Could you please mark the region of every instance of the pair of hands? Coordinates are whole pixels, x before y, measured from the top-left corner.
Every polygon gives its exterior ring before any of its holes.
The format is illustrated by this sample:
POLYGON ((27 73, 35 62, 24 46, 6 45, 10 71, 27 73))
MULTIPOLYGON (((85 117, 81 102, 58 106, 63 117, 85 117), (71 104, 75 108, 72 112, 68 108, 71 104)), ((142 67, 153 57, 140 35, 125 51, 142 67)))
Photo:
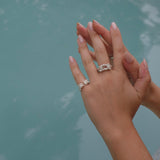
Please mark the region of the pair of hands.
MULTIPOLYGON (((151 81, 151 78, 149 74, 148 79, 148 86, 144 86, 147 87, 146 92, 143 93, 143 97, 141 103, 143 105, 150 109, 153 112, 160 118, 160 101, 156 99, 159 99, 160 92, 160 88, 153 83, 153 81, 151 81)), ((124 67, 128 76, 133 85, 138 80, 139 74, 140 69, 141 71, 140 65, 137 60, 133 57, 124 45, 125 44, 122 44, 124 48, 124 52, 122 60, 123 67, 124 67)), ((113 56, 113 50, 112 41, 111 32, 108 30, 103 26, 97 22, 98 21, 93 20, 93 27, 95 31, 98 35, 100 35, 108 54, 108 56, 113 56)), ((80 35, 78 34, 82 35, 87 42, 89 44, 93 47, 92 42, 87 28, 86 28, 82 25, 79 23, 77 23, 77 34, 80 35)), ((95 52, 93 52, 89 51, 92 57, 96 62, 96 57, 95 52)), ((144 65, 147 67, 146 61, 144 61, 144 65)), ((121 36, 120 33, 119 36, 121 36)))
MULTIPOLYGON (((77 24, 78 42, 79 50, 82 60, 84 66, 90 80, 90 84, 82 89, 82 97, 87 111, 92 121, 98 129, 101 134, 105 128, 109 133, 113 129, 118 127, 120 128, 126 125, 126 122, 131 121, 143 100, 145 101, 144 97, 145 97, 150 84, 151 80, 146 61, 145 60, 139 65, 130 54, 124 45, 121 36, 119 29, 113 22, 110 29, 110 32, 96 21, 92 21, 94 22, 89 22, 87 28, 83 27, 81 24, 77 24), (97 61, 98 65, 106 63, 110 63, 109 56, 114 55, 113 66, 112 71, 107 71, 100 73, 97 72, 96 66, 93 61, 93 59, 97 61), (128 63, 132 63, 133 59, 136 63, 135 68, 136 71, 129 73, 132 78, 134 85, 131 84, 128 78, 124 67, 129 70, 128 63), (95 52, 90 52, 87 46, 87 42, 93 47, 95 52), (102 35, 103 39, 99 36, 102 35)), ((77 84, 78 84, 86 79, 80 70, 74 58, 70 56, 70 67, 77 84)))
MULTIPOLYGON (((114 159, 126 159, 131 157, 136 158, 132 155, 136 155, 137 150, 135 148, 140 148, 139 151, 145 147, 143 143, 138 136, 133 125, 132 120, 141 103, 148 103, 147 100, 150 92, 151 84, 152 84, 147 64, 145 60, 139 65, 135 59, 129 52, 123 43, 120 31, 116 24, 112 23, 109 31, 104 27, 94 20, 93 22, 89 22, 87 28, 83 27, 81 24, 77 24, 77 28, 78 40, 77 40, 82 61, 90 81, 90 84, 84 87, 81 92, 84 103, 89 116, 92 121, 108 146, 114 159), (109 58, 112 54, 114 57, 113 62, 113 66, 111 70, 98 73, 95 63, 92 61, 94 60, 100 65, 108 63, 111 63, 110 58, 109 58), (135 150, 135 152, 125 155, 123 148, 127 148, 128 144, 132 145, 131 150, 135 150), (87 46, 87 43, 91 45, 95 52, 90 52, 87 46), (124 138, 125 134, 127 137, 127 144, 120 140, 124 138), (131 77, 133 83, 132 84, 127 76, 131 77), (133 143, 135 138, 137 140, 136 144, 133 143), (122 145, 117 145, 117 141, 122 145)), ((81 83, 86 79, 82 72, 81 72, 75 59, 70 56, 69 61, 71 70, 74 78, 77 84, 81 83)), ((141 151, 144 152, 143 157, 151 159, 149 154, 145 149, 141 151)), ((142 158, 140 154, 139 159, 142 158)))

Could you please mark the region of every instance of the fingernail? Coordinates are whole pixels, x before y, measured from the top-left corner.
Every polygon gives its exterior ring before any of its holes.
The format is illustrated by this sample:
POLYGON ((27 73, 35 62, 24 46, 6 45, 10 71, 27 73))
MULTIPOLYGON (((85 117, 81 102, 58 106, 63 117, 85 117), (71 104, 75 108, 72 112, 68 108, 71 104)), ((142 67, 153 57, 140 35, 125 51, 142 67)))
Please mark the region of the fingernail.
POLYGON ((113 23, 111 24, 114 30, 118 29, 117 28, 117 26, 115 22, 111 22, 113 23))
POLYGON ((84 26, 82 24, 78 22, 77 25, 78 27, 78 25, 82 27, 84 26))
POLYGON ((72 63, 74 63, 74 58, 71 56, 69 56, 69 61, 72 63))
POLYGON ((84 40, 82 36, 80 35, 78 35, 78 38, 81 43, 85 41, 84 40))
POLYGON ((147 68, 146 70, 146 63, 145 58, 142 63, 143 65, 140 66, 140 71, 139 69, 140 74, 140 78, 143 78, 145 76, 147 68))
POLYGON ((128 64, 131 64, 133 62, 133 58, 132 55, 127 52, 126 52, 124 56, 125 60, 128 64))
POLYGON ((89 29, 92 30, 93 30, 92 22, 89 22, 88 25, 89 29))
POLYGON ((148 65, 145 59, 144 59, 143 63, 146 70, 148 70, 148 65))
POLYGON ((92 21, 98 24, 100 24, 98 21, 94 20, 92 21))

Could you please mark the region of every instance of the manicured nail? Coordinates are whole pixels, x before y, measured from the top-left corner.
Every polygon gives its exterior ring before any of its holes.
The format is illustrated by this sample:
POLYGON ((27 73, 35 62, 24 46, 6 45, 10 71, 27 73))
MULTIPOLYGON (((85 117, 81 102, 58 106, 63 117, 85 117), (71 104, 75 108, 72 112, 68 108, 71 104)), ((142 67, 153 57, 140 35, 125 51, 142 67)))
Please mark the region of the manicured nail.
POLYGON ((82 36, 80 35, 78 35, 78 38, 81 43, 85 41, 84 40, 82 36))
POLYGON ((117 28, 117 26, 115 22, 111 22, 113 23, 111 24, 114 30, 118 29, 117 28))
POLYGON ((98 21, 94 20, 92 21, 98 24, 100 24, 98 21))
POLYGON ((133 62, 133 58, 132 55, 127 52, 126 52, 124 56, 125 60, 128 64, 131 64, 133 62))
POLYGON ((69 56, 69 59, 70 63, 74 63, 74 58, 71 56, 69 56))
POLYGON ((78 21, 77 26, 85 27, 80 23, 78 21))
POLYGON ((146 70, 148 70, 148 65, 145 59, 144 59, 143 63, 146 70))
POLYGON ((145 58, 142 62, 143 65, 140 66, 140 71, 139 69, 140 74, 140 78, 143 78, 145 75, 147 70, 146 65, 146 61, 145 58))
POLYGON ((90 30, 93 30, 92 22, 88 22, 88 26, 90 30))

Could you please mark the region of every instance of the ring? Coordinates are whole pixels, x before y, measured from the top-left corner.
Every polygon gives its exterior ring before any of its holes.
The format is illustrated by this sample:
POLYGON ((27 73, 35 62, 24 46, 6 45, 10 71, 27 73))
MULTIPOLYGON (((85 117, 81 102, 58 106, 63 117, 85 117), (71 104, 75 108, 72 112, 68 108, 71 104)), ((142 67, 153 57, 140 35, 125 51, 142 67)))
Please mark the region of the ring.
POLYGON ((107 63, 108 64, 103 64, 98 67, 97 70, 99 72, 108 71, 106 70, 111 70, 112 66, 111 64, 107 63))
POLYGON ((112 56, 109 57, 111 61, 112 60, 115 58, 112 56))
POLYGON ((87 79, 82 82, 78 84, 80 91, 81 91, 83 87, 89 84, 90 83, 87 79))

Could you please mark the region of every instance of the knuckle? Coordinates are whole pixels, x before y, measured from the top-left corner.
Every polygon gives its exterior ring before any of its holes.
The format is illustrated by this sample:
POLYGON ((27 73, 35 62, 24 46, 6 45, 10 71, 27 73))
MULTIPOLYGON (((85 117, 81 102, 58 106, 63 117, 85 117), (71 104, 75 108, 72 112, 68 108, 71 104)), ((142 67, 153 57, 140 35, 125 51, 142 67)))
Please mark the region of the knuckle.
POLYGON ((85 59, 84 60, 83 64, 84 62, 84 66, 89 66, 93 64, 93 61, 89 58, 88 60, 87 58, 85 59))
POLYGON ((89 97, 93 97, 94 90, 93 89, 90 85, 90 84, 86 86, 82 89, 81 93, 82 95, 83 96, 89 98, 89 97))
POLYGON ((124 53, 125 49, 124 51, 124 46, 117 46, 117 49, 116 49, 118 53, 124 53))
POLYGON ((79 48, 80 52, 81 52, 87 48, 87 47, 86 43, 82 43, 79 48))

